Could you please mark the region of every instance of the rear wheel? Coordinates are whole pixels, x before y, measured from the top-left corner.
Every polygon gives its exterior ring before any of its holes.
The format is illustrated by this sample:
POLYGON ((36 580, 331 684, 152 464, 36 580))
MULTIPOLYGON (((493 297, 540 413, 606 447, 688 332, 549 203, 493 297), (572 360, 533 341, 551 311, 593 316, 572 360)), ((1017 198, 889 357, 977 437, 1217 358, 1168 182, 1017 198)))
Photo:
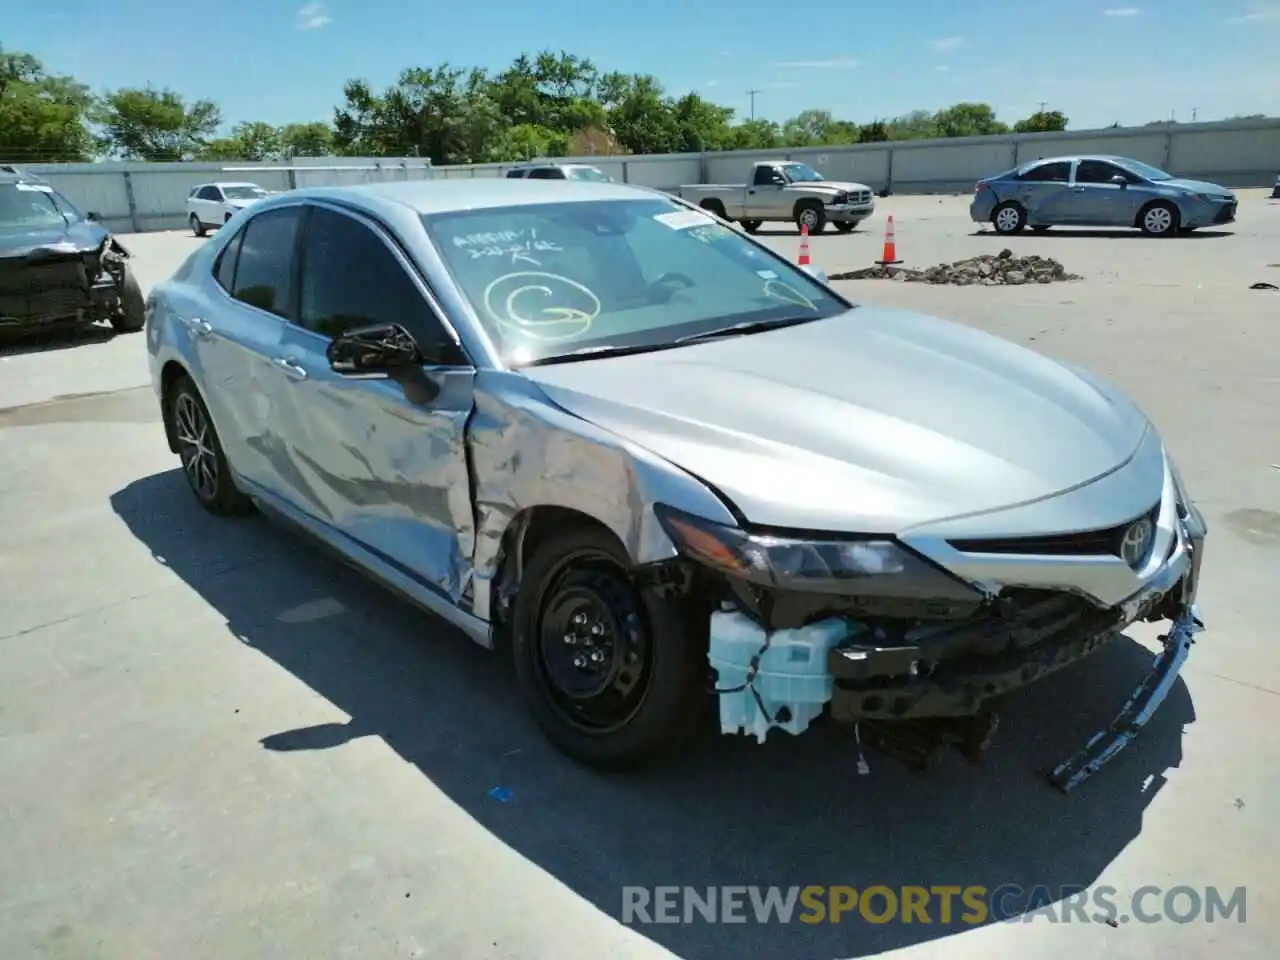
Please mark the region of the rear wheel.
POLYGON ((116 311, 109 320, 115 332, 124 333, 141 331, 145 325, 145 301, 138 282, 128 264, 126 262, 122 268, 119 296, 119 303, 116 311))
POLYGON ((1006 201, 995 208, 992 213, 991 220, 996 232, 1003 234, 1013 234, 1021 232, 1026 225, 1026 212, 1021 205, 1013 201, 1006 201))
POLYGON ((212 514, 219 516, 243 515, 253 511, 252 502, 236 487, 217 433, 205 404, 193 382, 185 375, 174 386, 168 399, 167 410, 182 466, 189 486, 202 506, 212 514))
POLYGON ((755 234, 759 229, 762 224, 762 221, 756 220, 740 220, 741 225, 746 232, 750 234, 755 234))
POLYGON ((189 223, 193 233, 196 237, 201 238, 206 237, 206 229, 194 213, 189 216, 189 223))
POLYGON ((702 201, 700 205, 702 209, 722 219, 727 219, 727 212, 722 203, 718 200, 711 199, 702 201))
POLYGON ((665 755, 685 742, 702 713, 706 674, 706 639, 678 601, 660 600, 637 589, 628 573, 627 558, 620 544, 605 530, 584 525, 564 528, 538 545, 526 567, 516 599, 513 622, 512 651, 518 684, 536 723, 559 750, 579 762, 607 770, 637 767, 665 755))

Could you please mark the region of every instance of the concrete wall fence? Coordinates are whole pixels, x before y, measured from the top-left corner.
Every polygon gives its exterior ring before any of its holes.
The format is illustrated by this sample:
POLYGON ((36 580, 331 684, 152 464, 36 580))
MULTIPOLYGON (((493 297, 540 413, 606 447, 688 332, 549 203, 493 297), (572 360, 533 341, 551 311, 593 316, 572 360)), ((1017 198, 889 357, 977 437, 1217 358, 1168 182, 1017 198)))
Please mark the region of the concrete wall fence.
MULTIPOLYGON (((667 191, 684 184, 744 182, 753 161, 785 158, 808 163, 830 179, 855 181, 900 194, 968 193, 976 180, 1042 157, 1085 153, 1125 155, 1156 166, 1178 176, 1214 181, 1233 188, 1271 186, 1280 172, 1280 118, 1041 134, 1024 134, 773 150, 614 157, 555 158, 592 163, 618 180, 667 191)), ((83 209, 94 211, 112 230, 135 232, 180 228, 185 225, 184 201, 192 185, 206 181, 250 180, 272 190, 408 179, 464 179, 502 177, 514 163, 436 166, 417 158, 299 158, 287 163, 112 163, 29 165, 24 168, 47 178, 83 209)))

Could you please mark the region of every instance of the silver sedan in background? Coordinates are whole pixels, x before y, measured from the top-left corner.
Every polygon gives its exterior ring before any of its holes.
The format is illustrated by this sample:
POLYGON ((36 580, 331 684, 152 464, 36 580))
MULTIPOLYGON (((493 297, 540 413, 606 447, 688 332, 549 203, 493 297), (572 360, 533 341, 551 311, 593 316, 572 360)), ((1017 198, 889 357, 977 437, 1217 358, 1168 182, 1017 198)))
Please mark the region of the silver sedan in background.
POLYGON ((679 199, 620 184, 508 179, 410 182, 304 190, 262 200, 199 250, 149 298, 147 345, 167 438, 200 505, 219 516, 265 508, 319 538, 385 584, 513 658, 519 689, 542 730, 569 756, 604 768, 636 764, 684 742, 714 690, 723 732, 801 731, 821 712, 864 727, 927 723, 943 742, 987 743, 996 702, 1030 682, 1088 655, 1136 620, 1172 620, 1165 649, 1116 729, 1058 771, 1064 790, 1092 771, 1136 730, 1168 691, 1190 646, 1204 525, 1154 427, 1132 402, 1092 375, 965 326, 893 309, 855 305, 813 275, 679 199))
POLYGON ((1157 168, 1130 158, 1106 155, 1042 158, 977 182, 970 210, 972 220, 979 223, 992 223, 999 234, 1019 233, 1026 227, 1041 231, 1057 226, 1138 228, 1150 236, 1167 236, 1204 227, 1234 222, 1238 200, 1234 192, 1218 184, 1177 178, 1157 168))

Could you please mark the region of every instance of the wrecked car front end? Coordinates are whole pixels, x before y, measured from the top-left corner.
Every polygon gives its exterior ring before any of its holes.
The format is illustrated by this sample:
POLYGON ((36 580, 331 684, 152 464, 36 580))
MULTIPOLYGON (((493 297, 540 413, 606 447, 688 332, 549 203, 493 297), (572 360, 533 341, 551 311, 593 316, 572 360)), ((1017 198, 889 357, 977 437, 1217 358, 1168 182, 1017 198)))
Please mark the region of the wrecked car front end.
POLYGON ((1163 648, 1114 722, 1048 775, 1052 785, 1069 792, 1119 752, 1148 720, 1173 686, 1201 624, 1195 606, 1206 525, 1169 463, 1164 497, 1146 512, 1111 528, 1048 536, 948 540, 948 550, 994 561, 1004 570, 1003 582, 966 579, 935 559, 932 537, 840 537, 728 528, 659 506, 657 516, 682 555, 702 569, 701 586, 717 598, 710 625, 709 660, 716 673, 722 732, 753 734, 761 743, 774 727, 800 734, 822 713, 855 726, 860 744, 864 742, 920 768, 932 768, 953 745, 974 761, 989 747, 1004 704, 1014 692, 1090 656, 1134 623, 1169 621, 1163 648), (1125 581, 1141 585, 1123 597, 1125 581), (1122 566, 1128 577, 1113 576, 1122 566))
POLYGON ((123 286, 127 252, 109 236, 93 245, 85 247, 64 240, 11 253, 0 258, 0 329, 27 331, 69 324, 94 323, 109 319, 119 308, 119 292, 123 286))

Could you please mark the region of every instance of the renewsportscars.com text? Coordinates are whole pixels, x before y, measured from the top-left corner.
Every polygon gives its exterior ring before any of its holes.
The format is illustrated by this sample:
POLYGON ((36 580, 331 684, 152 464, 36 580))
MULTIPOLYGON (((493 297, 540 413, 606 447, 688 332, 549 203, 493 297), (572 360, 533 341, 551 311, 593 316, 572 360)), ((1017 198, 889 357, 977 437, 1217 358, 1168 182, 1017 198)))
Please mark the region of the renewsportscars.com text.
POLYGON ((994 888, 976 885, 898 886, 819 886, 623 887, 621 921, 630 925, 707 923, 814 924, 853 922, 974 926, 991 922, 1044 922, 1089 924, 1246 922, 1246 888, 1141 886, 1127 895, 1110 886, 1082 887, 1021 886, 1009 884, 994 888))

